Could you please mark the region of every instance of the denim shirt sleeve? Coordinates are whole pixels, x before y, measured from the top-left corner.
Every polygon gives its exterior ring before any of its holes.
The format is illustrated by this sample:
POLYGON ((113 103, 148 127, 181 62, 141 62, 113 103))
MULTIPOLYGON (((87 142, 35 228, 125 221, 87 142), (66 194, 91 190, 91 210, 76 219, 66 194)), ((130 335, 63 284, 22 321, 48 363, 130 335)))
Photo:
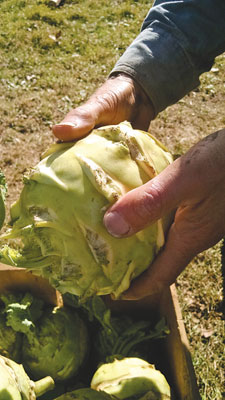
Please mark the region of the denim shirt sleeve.
POLYGON ((168 106, 175 103, 193 89, 199 85, 199 78, 202 73, 208 71, 212 67, 215 57, 225 51, 225 0, 156 0, 145 19, 140 33, 127 49, 118 61, 111 73, 123 72, 134 78, 143 88, 151 100, 157 114, 168 106))

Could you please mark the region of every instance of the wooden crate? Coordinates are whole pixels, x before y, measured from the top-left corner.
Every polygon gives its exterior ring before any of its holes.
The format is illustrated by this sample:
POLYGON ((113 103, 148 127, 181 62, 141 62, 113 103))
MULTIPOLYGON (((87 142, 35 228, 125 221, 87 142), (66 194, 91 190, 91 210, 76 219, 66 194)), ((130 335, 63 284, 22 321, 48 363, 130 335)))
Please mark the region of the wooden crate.
POLYGON ((113 311, 123 313, 125 312, 145 318, 157 319, 160 317, 165 317, 170 331, 170 334, 158 344, 157 353, 158 351, 159 361, 157 367, 163 372, 174 391, 172 399, 177 400, 200 400, 201 398, 198 390, 194 368, 192 363, 191 354, 179 303, 175 285, 170 285, 172 286, 161 295, 150 296, 138 301, 116 301, 112 302, 109 298, 107 300, 110 307, 113 311))
MULTIPOLYGON (((109 296, 105 296, 105 300, 114 313, 128 313, 149 318, 157 318, 162 316, 166 317, 170 332, 166 339, 159 341, 159 364, 155 366, 161 369, 173 389, 173 400, 200 400, 195 374, 191 358, 188 341, 182 317, 176 290, 175 285, 173 285, 161 295, 147 297, 139 301, 112 301, 109 296)), ((22 269, 16 269, 0 264, 0 293, 10 290, 24 291, 29 290, 35 295, 39 296, 49 304, 62 304, 62 297, 59 292, 53 289, 45 279, 37 277, 22 269)))

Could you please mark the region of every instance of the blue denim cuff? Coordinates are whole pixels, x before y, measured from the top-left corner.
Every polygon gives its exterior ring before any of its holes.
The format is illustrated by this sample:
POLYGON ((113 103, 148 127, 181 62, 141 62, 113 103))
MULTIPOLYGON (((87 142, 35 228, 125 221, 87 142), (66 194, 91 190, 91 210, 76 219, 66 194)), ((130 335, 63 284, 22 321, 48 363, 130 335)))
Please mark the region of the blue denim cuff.
POLYGON ((151 100, 154 106, 156 115, 170 105, 175 103, 198 85, 200 75, 210 69, 216 56, 225 50, 225 0, 156 0, 149 12, 143 24, 141 32, 124 53, 116 64, 111 73, 122 72, 128 74, 138 82, 151 100))
POLYGON ((156 114, 163 110, 168 106, 176 102, 199 84, 199 75, 196 71, 190 60, 180 45, 171 34, 159 28, 155 31, 150 26, 140 33, 133 43, 128 47, 111 72, 111 74, 122 72, 127 74, 137 81, 152 101, 156 114))

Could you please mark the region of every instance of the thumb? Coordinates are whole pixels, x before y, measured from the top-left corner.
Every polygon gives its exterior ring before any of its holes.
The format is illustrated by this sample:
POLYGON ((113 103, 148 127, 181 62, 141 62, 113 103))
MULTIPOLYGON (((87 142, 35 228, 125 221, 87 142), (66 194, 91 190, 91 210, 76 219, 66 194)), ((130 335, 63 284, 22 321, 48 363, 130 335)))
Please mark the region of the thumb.
POLYGON ((154 223, 160 218, 176 208, 180 202, 180 199, 184 196, 183 192, 186 187, 189 186, 189 182, 184 183, 184 179, 189 181, 189 176, 185 175, 183 181, 180 177, 179 164, 177 159, 174 163, 169 166, 157 176, 145 184, 129 192, 116 202, 106 213, 104 217, 104 223, 109 233, 116 237, 127 237, 143 229, 147 226, 154 223), (177 185, 178 181, 183 184, 177 185))
MULTIPOLYGON (((213 198, 212 203, 213 208, 217 201, 215 192, 223 205, 224 197, 218 189, 224 184, 224 130, 222 130, 210 135, 192 147, 188 152, 177 159, 158 175, 147 183, 129 192, 116 202, 107 212, 104 217, 104 222, 107 230, 115 237, 125 237, 133 234, 146 227, 178 207, 188 207, 189 210, 196 205, 211 197, 213 198)), ((204 212, 209 213, 210 209, 204 212)))
POLYGON ((52 127, 53 134, 61 141, 72 141, 78 139, 87 135, 95 126, 98 120, 99 111, 96 104, 92 106, 87 103, 82 106, 70 111, 61 122, 57 124, 52 127))
POLYGON ((156 177, 144 185, 129 192, 111 207, 105 215, 104 220, 106 227, 111 234, 117 237, 127 237, 151 224, 171 211, 176 209, 174 220, 169 230, 165 244, 150 267, 139 277, 135 279, 128 291, 122 297, 126 299, 137 299, 161 290, 173 282, 194 256, 212 246, 225 236, 225 200, 224 196, 225 190, 224 146, 225 142, 224 129, 210 135, 191 148, 188 152, 171 164, 156 177))

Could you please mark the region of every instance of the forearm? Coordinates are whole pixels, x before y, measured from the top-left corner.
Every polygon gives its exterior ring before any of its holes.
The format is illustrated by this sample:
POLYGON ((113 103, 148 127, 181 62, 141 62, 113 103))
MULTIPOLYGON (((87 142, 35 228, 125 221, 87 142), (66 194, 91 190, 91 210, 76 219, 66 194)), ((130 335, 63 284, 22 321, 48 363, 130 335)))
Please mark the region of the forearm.
POLYGON ((123 72, 135 79, 144 90, 153 103, 156 114, 177 101, 184 96, 199 84, 199 76, 204 72, 210 69, 216 56, 225 50, 225 0, 179 0, 169 1, 158 0, 150 10, 144 22, 141 32, 118 61, 112 72, 123 72))

